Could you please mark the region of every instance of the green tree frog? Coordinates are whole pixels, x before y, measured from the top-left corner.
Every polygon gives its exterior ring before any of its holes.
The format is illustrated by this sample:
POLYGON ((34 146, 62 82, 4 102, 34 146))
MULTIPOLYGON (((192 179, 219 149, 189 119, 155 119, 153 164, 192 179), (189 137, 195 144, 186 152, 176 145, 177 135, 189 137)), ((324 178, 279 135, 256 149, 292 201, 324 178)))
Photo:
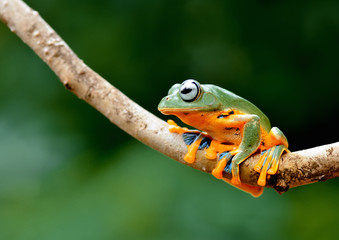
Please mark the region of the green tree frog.
POLYGON ((282 132, 276 127, 271 128, 270 121, 262 111, 253 104, 241 97, 227 90, 217 86, 209 84, 201 84, 193 79, 189 79, 180 84, 176 84, 171 87, 167 96, 162 99, 158 106, 159 111, 166 115, 175 115, 183 122, 199 130, 191 130, 179 127, 173 120, 167 120, 170 125, 169 132, 181 133, 188 148, 188 151, 184 158, 185 162, 192 163, 195 161, 195 157, 197 150, 205 148, 206 158, 211 159, 217 159, 212 175, 218 179, 222 179, 234 186, 255 196, 259 196, 263 193, 263 188, 266 184, 267 174, 272 175, 277 172, 279 164, 279 160, 283 152, 288 150, 288 141, 282 132), (260 174, 257 182, 258 186, 252 186, 241 182, 239 172, 239 165, 257 151, 261 152, 260 159, 253 169, 260 174), (230 181, 222 176, 223 171, 233 174, 230 181))

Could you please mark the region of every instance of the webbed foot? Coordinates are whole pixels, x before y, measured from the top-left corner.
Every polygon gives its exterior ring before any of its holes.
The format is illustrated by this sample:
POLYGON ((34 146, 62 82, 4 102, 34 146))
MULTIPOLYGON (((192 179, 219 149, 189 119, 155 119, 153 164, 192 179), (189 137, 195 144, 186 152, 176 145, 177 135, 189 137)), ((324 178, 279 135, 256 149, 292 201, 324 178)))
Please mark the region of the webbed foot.
MULTIPOLYGON (((212 175, 218 179, 222 179, 223 177, 222 175, 223 171, 224 171, 228 173, 232 173, 232 159, 236 153, 236 151, 225 151, 219 155, 219 160, 215 168, 213 169, 212 174, 212 175)), ((231 180, 230 180, 227 182, 234 186, 240 186, 241 184, 240 177, 238 176, 234 177, 234 175, 231 180)))
MULTIPOLYGON (((169 130, 170 132, 175 133, 181 134, 186 145, 187 145, 188 151, 184 158, 185 162, 192 163, 195 161, 195 157, 197 150, 206 149, 206 158, 211 159, 216 159, 218 153, 222 153, 222 152, 234 150, 238 146, 234 145, 227 145, 215 140, 213 140, 204 132, 197 130, 190 130, 187 128, 178 126, 173 120, 169 120, 166 122, 170 125, 169 130)), ((220 179, 222 174, 223 168, 219 168, 215 174, 220 179)))
POLYGON ((187 145, 188 151, 184 158, 184 160, 188 163, 194 163, 196 155, 196 153, 198 149, 202 139, 201 140, 200 135, 197 136, 195 140, 191 145, 187 145))
POLYGON ((235 155, 232 155, 230 151, 222 152, 219 156, 219 161, 216 168, 212 171, 212 175, 217 178, 223 180, 233 186, 241 190, 250 194, 255 197, 259 197, 263 192, 263 187, 249 185, 241 182, 240 179, 234 178, 232 178, 232 180, 227 179, 222 176, 222 172, 224 171, 231 174, 232 172, 232 159, 235 155), (235 180, 240 180, 238 181, 235 180))
POLYGON ((223 144, 215 140, 212 140, 210 146, 206 151, 206 158, 210 159, 214 159, 217 157, 217 153, 221 153, 219 155, 219 159, 216 166, 212 171, 212 175, 218 179, 222 179, 222 172, 225 170, 227 172, 229 171, 225 169, 232 165, 230 164, 235 152, 234 152, 237 147, 236 145, 229 145, 223 144))
POLYGON ((257 164, 255 165, 254 170, 261 174, 260 175, 257 183, 261 186, 265 186, 266 182, 267 174, 272 175, 276 174, 276 173, 278 169, 280 158, 281 156, 284 151, 289 152, 289 151, 286 146, 282 145, 278 145, 270 148, 266 151, 262 152, 259 160, 257 164))
POLYGON ((184 159, 187 163, 194 163, 196 155, 197 150, 198 150, 209 147, 209 145, 211 141, 209 138, 203 136, 207 135, 206 134, 197 130, 190 130, 187 128, 183 128, 179 126, 172 120, 167 121, 170 126, 169 131, 173 133, 176 133, 181 134, 186 145, 187 145, 188 151, 185 156, 184 159))
POLYGON ((234 157, 229 153, 231 152, 227 151, 222 153, 219 155, 219 160, 216 167, 213 169, 212 174, 212 175, 218 179, 222 179, 222 175, 223 171, 224 171, 228 172, 227 167, 230 166, 232 157, 234 157))

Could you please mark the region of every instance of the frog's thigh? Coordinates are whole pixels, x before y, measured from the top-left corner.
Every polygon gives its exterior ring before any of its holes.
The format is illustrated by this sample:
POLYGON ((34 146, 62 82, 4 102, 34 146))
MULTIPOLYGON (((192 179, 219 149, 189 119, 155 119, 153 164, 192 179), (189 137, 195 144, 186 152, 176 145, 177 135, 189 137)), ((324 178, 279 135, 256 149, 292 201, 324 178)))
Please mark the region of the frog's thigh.
POLYGON ((232 182, 235 184, 240 184, 239 169, 239 164, 241 163, 256 151, 260 145, 261 139, 260 124, 260 120, 258 116, 254 115, 240 115, 238 120, 247 120, 243 128, 243 134, 242 141, 239 147, 236 151, 237 152, 232 161, 232 182))

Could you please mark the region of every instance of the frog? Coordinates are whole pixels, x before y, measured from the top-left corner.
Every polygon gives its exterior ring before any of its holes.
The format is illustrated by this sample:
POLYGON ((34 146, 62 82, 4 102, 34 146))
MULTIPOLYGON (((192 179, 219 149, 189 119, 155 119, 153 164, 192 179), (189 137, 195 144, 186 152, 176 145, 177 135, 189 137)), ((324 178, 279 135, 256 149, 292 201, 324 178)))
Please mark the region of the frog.
POLYGON ((163 115, 172 115, 177 117, 184 123, 195 129, 190 129, 178 126, 173 120, 168 119, 169 129, 170 132, 182 135, 184 141, 187 146, 187 152, 183 160, 188 164, 195 163, 197 151, 201 150, 205 150, 205 158, 217 161, 211 173, 215 178, 223 180, 237 188, 251 194, 255 197, 261 196, 270 176, 277 173, 281 156, 285 152, 289 152, 287 138, 279 128, 275 127, 271 127, 270 121, 266 115, 257 107, 254 104, 230 91, 212 84, 201 84, 197 81, 193 79, 188 79, 179 84, 174 84, 169 90, 167 95, 159 102, 158 109, 163 115), (244 161, 254 154, 260 152, 260 157, 253 169, 259 174, 257 185, 250 185, 242 182, 240 178, 239 167, 244 161), (224 172, 231 174, 231 180, 222 176, 224 172))

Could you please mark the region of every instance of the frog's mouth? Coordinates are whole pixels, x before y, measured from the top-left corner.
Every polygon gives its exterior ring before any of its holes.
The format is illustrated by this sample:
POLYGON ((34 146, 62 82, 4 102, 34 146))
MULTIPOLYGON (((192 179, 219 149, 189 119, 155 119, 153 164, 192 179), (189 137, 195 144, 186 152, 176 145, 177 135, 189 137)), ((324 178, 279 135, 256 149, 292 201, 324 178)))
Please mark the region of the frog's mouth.
POLYGON ((189 109, 179 108, 158 108, 158 109, 162 114, 167 115, 176 115, 176 113, 192 112, 201 110, 203 108, 199 107, 200 108, 196 107, 198 108, 191 108, 188 110, 189 109))

